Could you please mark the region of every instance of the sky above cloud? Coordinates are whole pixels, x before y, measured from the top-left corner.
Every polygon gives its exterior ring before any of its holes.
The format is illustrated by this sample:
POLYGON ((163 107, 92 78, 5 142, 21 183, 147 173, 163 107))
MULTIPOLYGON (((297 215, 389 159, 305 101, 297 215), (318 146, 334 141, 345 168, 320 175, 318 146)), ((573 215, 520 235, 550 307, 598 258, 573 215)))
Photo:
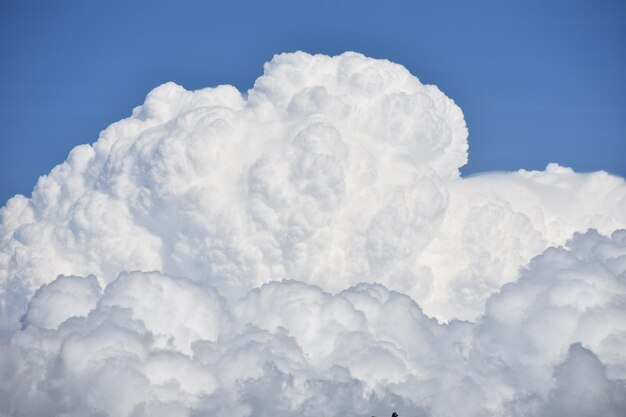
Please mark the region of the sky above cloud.
POLYGON ((576 0, 505 2, 488 0, 431 2, 399 1, 390 4, 371 1, 262 2, 188 1, 174 3, 166 1, 110 1, 93 4, 72 0, 62 2, 8 0, 0 3, 0 201, 2 205, 17 192, 28 196, 37 178, 61 162, 75 145, 96 140, 100 129, 126 116, 153 87, 170 80, 191 90, 218 84, 232 84, 242 91, 249 89, 267 61, 276 53, 300 50, 334 55, 351 50, 401 63, 425 83, 437 85, 463 109, 470 132, 471 153, 468 165, 462 168, 464 175, 491 170, 543 169, 550 161, 582 171, 606 170, 625 177, 626 85, 626 52, 622 46, 626 33, 626 4, 620 0, 582 1, 576 0))
POLYGON ((460 170, 471 156, 466 120, 460 107, 436 86, 423 83, 402 65, 349 52, 334 57, 300 52, 275 55, 247 92, 225 84, 192 91, 171 82, 155 87, 130 116, 106 127, 94 143, 76 146, 64 162, 38 181, 31 198, 16 195, 0 211, 0 414, 14 416, 66 415, 71 416, 177 416, 184 415, 287 416, 385 415, 394 410, 405 416, 621 416, 626 408, 626 181, 605 172, 580 173, 554 162, 542 168, 462 177, 460 170))

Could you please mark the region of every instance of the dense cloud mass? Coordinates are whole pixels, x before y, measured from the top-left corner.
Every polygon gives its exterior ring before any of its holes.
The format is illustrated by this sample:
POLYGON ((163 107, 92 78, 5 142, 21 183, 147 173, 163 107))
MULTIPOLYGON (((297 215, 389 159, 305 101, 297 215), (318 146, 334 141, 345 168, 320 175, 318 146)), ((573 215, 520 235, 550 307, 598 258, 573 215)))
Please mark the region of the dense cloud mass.
POLYGON ((247 95, 228 85, 191 92, 171 83, 155 88, 129 118, 109 126, 94 144, 76 147, 65 162, 39 181, 30 199, 17 195, 0 211, 0 258, 0 416, 178 416, 185 415, 286 416, 387 415, 394 409, 404 416, 622 416, 626 411, 626 232, 626 192, 625 180, 600 172, 583 175, 551 163, 545 170, 487 174, 460 179, 459 168, 467 162, 467 131, 461 110, 434 86, 423 85, 402 66, 352 53, 332 57, 295 53, 275 56, 247 95))

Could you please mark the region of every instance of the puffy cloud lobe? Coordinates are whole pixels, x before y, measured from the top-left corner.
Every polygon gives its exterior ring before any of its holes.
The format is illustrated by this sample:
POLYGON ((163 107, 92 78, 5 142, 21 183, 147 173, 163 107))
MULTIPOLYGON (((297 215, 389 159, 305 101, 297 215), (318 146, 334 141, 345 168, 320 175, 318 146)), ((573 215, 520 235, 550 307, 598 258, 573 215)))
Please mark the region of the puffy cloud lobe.
POLYGON ((586 349, 579 344, 575 344, 570 347, 567 359, 555 372, 556 386, 550 393, 549 400, 545 410, 546 416, 561 416, 565 415, 578 417, 599 415, 616 417, 623 414, 626 409, 626 390, 624 385, 607 378, 604 366, 590 350, 586 349), (586 381, 586 384, 580 384, 576 381, 586 381))
POLYGON ((605 235, 623 227, 626 220, 626 190, 624 179, 612 176, 604 172, 581 174, 555 164, 549 164, 546 171, 521 171, 513 173, 487 173, 453 182, 448 185, 450 204, 441 227, 429 246, 419 256, 419 263, 427 267, 421 277, 433 277, 427 294, 415 296, 426 311, 442 320, 454 317, 473 320, 482 314, 485 300, 503 285, 517 280, 521 268, 548 247, 562 245, 576 232, 583 232, 592 227, 605 235))
POLYGON ((534 386, 551 383, 551 367, 565 355, 571 343, 580 342, 591 349, 607 366, 608 375, 622 380, 626 379, 626 356, 623 351, 623 344, 626 339, 626 303, 623 295, 626 290, 626 230, 618 230, 609 238, 592 231, 583 235, 578 234, 568 243, 567 248, 551 248, 533 260, 516 283, 507 284, 487 302, 485 315, 477 326, 477 331, 486 342, 485 349, 506 359, 522 383, 534 386))
MULTIPOLYGON (((383 371, 389 363, 397 365, 400 378, 405 372, 404 353, 401 349, 369 332, 365 315, 342 295, 333 296, 316 287, 292 281, 270 283, 254 291, 231 308, 209 287, 155 273, 123 274, 108 285, 89 314, 70 317, 56 327, 45 327, 26 319, 23 330, 15 334, 2 353, 6 361, 0 369, 5 377, 2 388, 3 410, 8 415, 43 415, 51 412, 72 415, 189 415, 195 412, 227 412, 242 416, 272 411, 279 415, 333 415, 337 412, 351 413, 385 409, 391 403, 418 410, 409 400, 387 392, 384 386, 389 378, 383 371), (335 362, 336 340, 345 345, 355 335, 380 359, 371 364, 360 364, 342 352, 343 357, 335 362), (353 377, 349 369, 354 366, 358 375, 364 365, 372 369, 364 371, 373 377, 369 382, 353 377), (160 315, 159 311, 172 311, 178 325, 160 315), (17 386, 37 386, 35 390, 17 390, 17 386), (339 311, 348 314, 345 319, 332 315, 339 311), (189 311, 200 312, 197 316, 185 315, 189 311), (150 310, 156 311, 153 315, 143 315, 150 310)), ((55 305, 39 303, 42 294, 51 287, 77 287, 73 292, 78 294, 82 282, 75 277, 60 277, 37 293, 29 307, 55 313, 55 305)), ((371 290, 384 298, 376 301, 368 296, 369 303, 377 304, 391 296, 383 287, 373 285, 371 290)), ((419 308, 405 296, 406 304, 419 308)))
POLYGON ((69 318, 86 316, 96 305, 100 297, 100 287, 95 276, 92 275, 86 278, 72 276, 59 278, 49 284, 45 284, 36 291, 31 301, 24 322, 46 329, 54 329, 69 318))
POLYGON ((507 285, 488 300, 486 314, 476 323, 456 321, 441 323, 425 315, 412 298, 377 284, 360 284, 333 295, 314 285, 287 280, 265 284, 232 304, 208 286, 155 273, 122 274, 93 299, 93 293, 85 290, 94 278, 61 277, 40 289, 31 301, 22 330, 15 333, 9 344, 2 347, 2 411, 8 415, 43 415, 51 411, 72 415, 151 416, 208 414, 259 415, 383 415, 396 407, 406 415, 444 416, 449 415, 474 416, 598 415, 621 416, 626 406, 623 342, 626 331, 626 261, 626 229, 607 237, 593 231, 575 236, 566 247, 550 249, 532 261, 518 282, 507 285), (58 306, 44 300, 52 294, 72 294, 78 306, 93 305, 87 314, 79 308, 58 324, 29 318, 58 314, 58 306))

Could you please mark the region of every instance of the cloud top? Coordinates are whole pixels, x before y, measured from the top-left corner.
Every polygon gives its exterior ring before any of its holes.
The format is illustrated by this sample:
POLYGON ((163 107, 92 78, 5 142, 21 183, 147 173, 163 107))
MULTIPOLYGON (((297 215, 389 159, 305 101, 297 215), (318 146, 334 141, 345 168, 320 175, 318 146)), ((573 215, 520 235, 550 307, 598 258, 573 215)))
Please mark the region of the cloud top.
MULTIPOLYGON (((349 53, 334 57, 296 53, 276 56, 246 96, 228 85, 191 92, 170 82, 153 90, 131 116, 106 128, 96 143, 75 148, 65 162, 39 181, 31 199, 15 196, 2 211, 3 290, 29 294, 58 274, 95 274, 104 285, 126 270, 159 270, 213 283, 227 294, 241 295, 249 288, 269 280, 290 276, 312 281, 335 280, 327 283, 334 290, 377 273, 391 262, 405 260, 427 243, 447 204, 447 194, 442 185, 459 176, 458 168, 467 160, 467 132, 461 110, 434 86, 424 86, 402 66, 349 53)), ((12 320, 10 306, 3 306, 5 326, 12 320)))
POLYGON ((130 117, 107 127, 94 144, 75 147, 65 162, 39 181, 30 200, 16 195, 1 211, 0 271, 2 328, 14 328, 31 293, 58 275, 95 275, 103 287, 123 271, 154 270, 212 284, 228 297, 238 297, 264 282, 287 277, 314 283, 331 292, 365 281, 380 283, 413 296, 430 314, 444 320, 455 318, 476 319, 487 297, 515 277, 518 269, 548 246, 562 244, 574 232, 593 227, 606 233, 626 225, 626 187, 623 180, 603 173, 585 175, 551 164, 545 172, 524 172, 460 179, 458 170, 467 160, 467 131, 461 110, 434 86, 423 85, 402 66, 352 53, 332 57, 300 53, 276 55, 247 95, 227 85, 190 92, 170 82, 154 89, 130 117))

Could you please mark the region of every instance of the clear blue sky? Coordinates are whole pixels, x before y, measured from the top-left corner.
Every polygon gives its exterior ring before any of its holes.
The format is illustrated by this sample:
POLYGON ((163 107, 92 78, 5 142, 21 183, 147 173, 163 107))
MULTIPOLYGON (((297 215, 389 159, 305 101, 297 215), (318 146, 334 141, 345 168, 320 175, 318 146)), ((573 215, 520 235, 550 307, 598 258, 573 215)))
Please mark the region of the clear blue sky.
POLYGON ((65 159, 69 150, 77 144, 93 142, 105 126, 128 115, 154 86, 170 80, 192 89, 227 83, 246 91, 262 72, 262 65, 276 53, 296 50, 333 55, 350 49, 403 64, 423 82, 436 84, 463 108, 470 132, 470 163, 463 170, 464 175, 487 170, 542 169, 551 160, 584 171, 603 169, 626 177, 626 0, 552 0, 486 1, 482 0, 372 1, 54 1, 0 0, 0 205, 16 192, 29 195, 38 177, 65 159))

